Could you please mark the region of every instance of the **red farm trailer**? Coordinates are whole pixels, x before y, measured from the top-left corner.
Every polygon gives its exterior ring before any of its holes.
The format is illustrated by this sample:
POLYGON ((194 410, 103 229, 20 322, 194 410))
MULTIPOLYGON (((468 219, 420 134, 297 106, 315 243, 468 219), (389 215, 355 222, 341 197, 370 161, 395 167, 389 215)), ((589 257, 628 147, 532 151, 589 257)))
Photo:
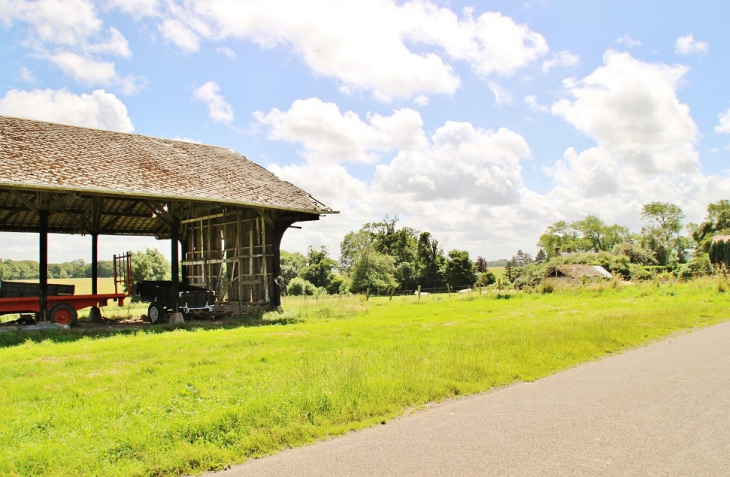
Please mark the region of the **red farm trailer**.
MULTIPOLYGON (((55 323, 69 325, 76 324, 79 310, 90 307, 100 307, 107 306, 109 300, 117 301, 119 306, 124 306, 124 299, 130 296, 131 286, 131 274, 130 253, 114 256, 114 293, 79 295, 74 295, 75 285, 48 284, 47 299, 48 319, 55 323)), ((0 315, 12 313, 40 313, 40 283, 2 281, 0 288, 0 315)))

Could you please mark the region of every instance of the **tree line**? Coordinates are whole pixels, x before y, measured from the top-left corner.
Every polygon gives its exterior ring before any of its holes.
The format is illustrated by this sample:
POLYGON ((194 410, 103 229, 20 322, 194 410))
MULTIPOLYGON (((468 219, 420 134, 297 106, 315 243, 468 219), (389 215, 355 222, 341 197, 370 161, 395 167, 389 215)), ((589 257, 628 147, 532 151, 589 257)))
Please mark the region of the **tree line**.
POLYGON ((477 283, 490 284, 496 279, 488 270, 487 261, 480 257, 473 263, 467 251, 455 249, 446 253, 439 245, 439 241, 427 231, 419 231, 411 227, 398 227, 398 217, 385 217, 382 221, 366 223, 360 230, 348 233, 341 242, 339 262, 330 257, 326 247, 310 247, 306 254, 282 252, 280 285, 291 295, 309 295, 321 292, 333 294, 344 292, 358 293, 381 290, 416 290, 420 284, 423 290, 470 287, 477 283))
MULTIPOLYGON (((148 249, 144 252, 138 251, 131 254, 130 264, 132 271, 132 277, 134 281, 145 280, 159 280, 170 279, 170 262, 156 249, 148 249)), ((40 276, 38 261, 24 260, 0 259, 0 280, 38 280, 40 276)), ((77 259, 72 261, 48 265, 48 279, 92 278, 92 264, 86 262, 82 259, 77 259)), ((98 261, 98 278, 113 278, 114 263, 110 261, 98 261)))
POLYGON ((574 222, 559 221, 549 226, 537 241, 538 251, 535 256, 519 250, 511 259, 489 262, 480 256, 472 262, 467 251, 455 249, 445 253, 430 232, 416 230, 410 227, 398 227, 398 217, 385 217, 382 221, 367 223, 358 231, 348 233, 341 242, 339 261, 332 259, 325 247, 309 248, 306 254, 282 252, 280 285, 290 294, 298 295, 305 294, 396 290, 415 290, 419 285, 424 289, 457 289, 496 283, 521 287, 539 283, 548 269, 559 264, 579 263, 603 266, 607 270, 628 279, 646 279, 658 273, 670 273, 678 277, 687 278, 711 273, 721 264, 730 269, 730 200, 721 200, 708 205, 706 218, 699 224, 682 222, 686 217, 679 205, 663 202, 652 202, 643 206, 640 212, 642 224, 640 232, 633 232, 626 226, 606 223, 593 214, 574 222), (495 266, 504 266, 504 277, 496 277, 488 268, 495 266), (717 241, 715 236, 728 234, 727 241, 717 241))
POLYGON ((547 269, 560 264, 578 263, 600 265, 612 273, 631 279, 645 279, 657 273, 670 273, 677 277, 688 278, 713 273, 713 269, 724 263, 726 268, 730 263, 730 243, 714 238, 730 233, 730 200, 722 200, 708 205, 706 218, 700 224, 690 223, 683 225, 684 213, 680 207, 674 204, 662 202, 652 202, 643 206, 640 215, 643 225, 639 233, 633 233, 626 227, 615 224, 607 224, 597 217, 592 215, 571 223, 560 221, 550 225, 539 238, 537 244, 540 248, 535 257, 520 251, 508 261, 505 270, 505 278, 519 286, 534 284, 541 279, 547 269))

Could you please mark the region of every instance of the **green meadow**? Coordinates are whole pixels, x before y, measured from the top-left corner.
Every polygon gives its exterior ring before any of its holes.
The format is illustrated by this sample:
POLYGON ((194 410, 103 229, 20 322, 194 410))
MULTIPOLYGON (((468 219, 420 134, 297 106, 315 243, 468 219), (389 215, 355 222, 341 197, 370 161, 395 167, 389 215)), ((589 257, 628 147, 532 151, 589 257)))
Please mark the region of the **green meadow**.
POLYGON ((0 475, 184 475, 224 468, 251 458, 382 423, 433 402, 542 377, 577 364, 640 345, 673 333, 713 324, 727 318, 730 290, 724 281, 705 279, 686 283, 654 281, 630 286, 615 282, 554 289, 554 293, 500 292, 399 297, 299 298, 285 299, 284 312, 227 321, 222 325, 189 323, 180 328, 151 327, 132 333, 0 333, 0 475))

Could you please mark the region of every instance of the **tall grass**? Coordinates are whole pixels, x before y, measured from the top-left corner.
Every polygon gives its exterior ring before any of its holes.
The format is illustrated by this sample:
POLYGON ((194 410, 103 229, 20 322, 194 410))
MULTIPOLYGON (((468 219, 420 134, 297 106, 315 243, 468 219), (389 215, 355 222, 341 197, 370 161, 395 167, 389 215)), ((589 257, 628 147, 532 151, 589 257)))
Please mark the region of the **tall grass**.
POLYGON ((215 469, 278 450, 382 422, 425 403, 476 392, 522 380, 534 380, 567 367, 681 330, 725 320, 730 293, 720 293, 715 281, 617 286, 609 284, 568 287, 556 286, 553 293, 492 293, 445 296, 374 298, 287 298, 284 314, 268 313, 258 322, 261 326, 221 330, 179 330, 63 342, 28 342, 0 349, 0 465, 2 475, 177 475, 215 469))

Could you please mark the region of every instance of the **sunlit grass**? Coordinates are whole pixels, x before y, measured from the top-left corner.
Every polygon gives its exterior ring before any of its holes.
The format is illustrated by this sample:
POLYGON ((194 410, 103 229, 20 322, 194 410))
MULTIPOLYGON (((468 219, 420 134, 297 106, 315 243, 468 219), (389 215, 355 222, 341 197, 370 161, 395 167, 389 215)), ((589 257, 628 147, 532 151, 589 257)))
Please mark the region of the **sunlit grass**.
POLYGON ((380 422, 429 402, 488 389, 521 380, 533 380, 580 363, 676 332, 725 320, 730 294, 713 279, 684 284, 672 282, 624 286, 609 282, 600 285, 557 287, 553 293, 497 292, 446 295, 379 297, 287 298, 284 303, 285 313, 272 312, 255 321, 257 326, 228 329, 171 330, 167 332, 103 337, 86 337, 65 343, 50 336, 43 342, 28 342, 0 349, 0 475, 175 475, 200 472, 380 422))

